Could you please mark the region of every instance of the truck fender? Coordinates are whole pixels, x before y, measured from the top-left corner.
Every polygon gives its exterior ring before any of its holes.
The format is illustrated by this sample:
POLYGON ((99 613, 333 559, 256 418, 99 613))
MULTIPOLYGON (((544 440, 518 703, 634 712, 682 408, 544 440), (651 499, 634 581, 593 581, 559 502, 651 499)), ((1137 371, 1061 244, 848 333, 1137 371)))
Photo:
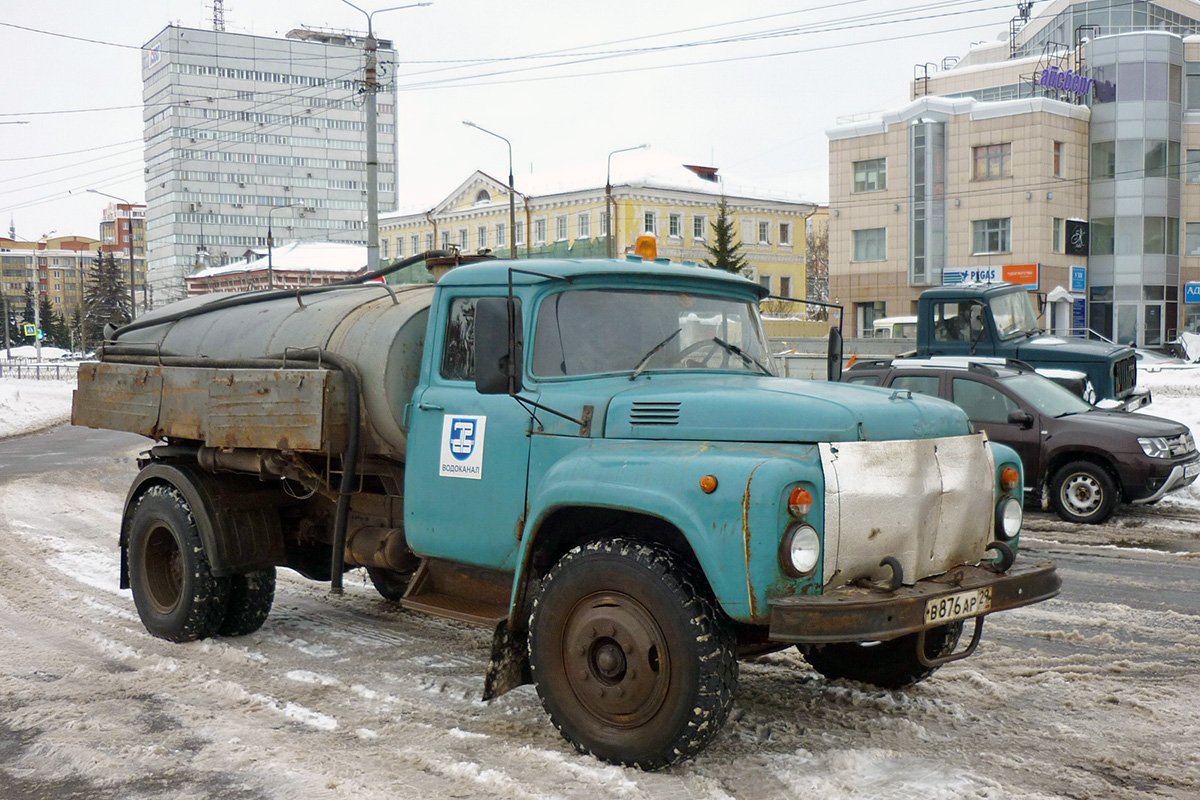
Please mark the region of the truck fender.
POLYGON ((263 501, 262 493, 239 492, 234 481, 218 479, 193 465, 152 461, 139 472, 128 491, 124 507, 120 539, 121 563, 120 588, 129 588, 128 542, 131 513, 146 489, 157 484, 167 484, 178 490, 189 505, 214 576, 220 577, 270 567, 285 562, 286 554, 278 515, 271 503, 263 501))

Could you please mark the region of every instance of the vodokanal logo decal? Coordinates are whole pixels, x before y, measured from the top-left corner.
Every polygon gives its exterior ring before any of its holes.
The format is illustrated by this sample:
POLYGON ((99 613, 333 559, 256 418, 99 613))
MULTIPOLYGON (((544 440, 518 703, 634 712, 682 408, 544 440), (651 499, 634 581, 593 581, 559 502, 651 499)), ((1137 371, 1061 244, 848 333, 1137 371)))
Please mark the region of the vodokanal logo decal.
POLYGON ((444 420, 439 471, 440 476, 476 479, 481 479, 485 438, 486 416, 461 416, 445 415, 444 420))

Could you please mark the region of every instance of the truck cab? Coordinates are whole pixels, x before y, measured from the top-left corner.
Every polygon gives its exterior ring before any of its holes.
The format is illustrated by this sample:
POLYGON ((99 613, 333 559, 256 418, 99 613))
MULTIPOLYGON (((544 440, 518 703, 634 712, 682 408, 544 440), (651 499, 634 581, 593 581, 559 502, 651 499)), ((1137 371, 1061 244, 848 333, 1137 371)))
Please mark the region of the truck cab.
POLYGON ((1024 287, 1011 284, 972 284, 962 283, 928 289, 920 296, 918 304, 917 355, 921 357, 940 356, 990 356, 1016 359, 1040 369, 1074 370, 1086 373, 1096 400, 1114 400, 1128 408, 1136 408, 1149 403, 1149 393, 1135 393, 1137 373, 1135 352, 1131 347, 1101 341, 1045 335, 1041 330, 1030 296, 1024 287))

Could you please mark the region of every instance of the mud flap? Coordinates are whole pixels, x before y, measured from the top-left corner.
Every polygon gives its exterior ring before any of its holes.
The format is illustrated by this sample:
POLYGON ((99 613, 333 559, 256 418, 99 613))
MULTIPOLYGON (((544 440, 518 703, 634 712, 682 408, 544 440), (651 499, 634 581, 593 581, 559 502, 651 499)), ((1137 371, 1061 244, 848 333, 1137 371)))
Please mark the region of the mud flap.
POLYGON ((532 682, 527 649, 527 634, 525 630, 512 631, 507 620, 497 624, 493 637, 491 657, 486 674, 483 700, 487 701, 498 697, 519 686, 532 682))

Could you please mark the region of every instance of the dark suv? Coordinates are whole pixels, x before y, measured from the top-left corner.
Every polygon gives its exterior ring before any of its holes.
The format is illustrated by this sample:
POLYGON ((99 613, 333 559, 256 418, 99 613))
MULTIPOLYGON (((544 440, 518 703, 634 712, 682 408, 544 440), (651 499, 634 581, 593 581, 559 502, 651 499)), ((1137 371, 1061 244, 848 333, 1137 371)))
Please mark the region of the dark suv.
POLYGON ((1020 361, 992 359, 933 358, 861 362, 842 373, 843 382, 873 385, 939 397, 954 402, 966 411, 976 429, 986 432, 990 439, 1013 447, 1024 460, 1026 501, 1050 505, 1067 522, 1100 523, 1111 515, 1117 502, 1150 503, 1195 481, 1200 469, 1200 457, 1189 429, 1181 423, 1144 414, 1098 409, 1020 361))

